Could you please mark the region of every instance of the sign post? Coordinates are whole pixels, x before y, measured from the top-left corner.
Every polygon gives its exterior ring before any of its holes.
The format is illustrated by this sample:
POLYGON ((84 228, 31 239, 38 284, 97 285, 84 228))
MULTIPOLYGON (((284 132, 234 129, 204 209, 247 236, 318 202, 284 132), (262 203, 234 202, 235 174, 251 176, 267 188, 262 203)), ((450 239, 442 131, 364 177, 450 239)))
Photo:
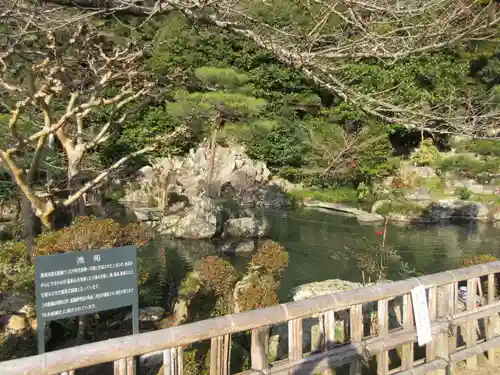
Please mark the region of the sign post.
POLYGON ((35 289, 36 295, 38 350, 40 355, 45 352, 45 339, 44 334, 46 322, 69 317, 85 315, 126 306, 132 306, 133 335, 139 333, 139 319, 137 273, 137 250, 135 246, 126 246, 112 249, 89 251, 75 252, 35 257, 35 289))

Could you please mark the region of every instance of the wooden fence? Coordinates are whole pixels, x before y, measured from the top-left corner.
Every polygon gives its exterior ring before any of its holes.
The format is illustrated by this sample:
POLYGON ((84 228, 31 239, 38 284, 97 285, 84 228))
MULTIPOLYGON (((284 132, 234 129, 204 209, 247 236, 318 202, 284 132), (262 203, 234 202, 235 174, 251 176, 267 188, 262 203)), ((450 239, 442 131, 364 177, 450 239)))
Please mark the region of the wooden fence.
POLYGON ((364 361, 376 359, 377 374, 444 374, 447 368, 453 369, 458 362, 465 361, 469 368, 477 367, 477 355, 486 353, 489 362, 495 362, 495 348, 500 347, 500 335, 496 334, 500 302, 497 298, 497 275, 500 271, 500 261, 386 284, 381 284, 247 312, 225 316, 132 336, 122 337, 25 358, 0 363, 0 375, 13 375, 74 374, 75 370, 113 361, 115 375, 130 375, 134 373, 135 358, 146 353, 163 351, 163 375, 183 375, 183 349, 186 345, 210 339, 210 375, 228 375, 232 334, 251 331, 251 369, 240 374, 333 374, 334 368, 349 367, 349 375, 360 375, 364 361), (422 358, 418 358, 415 327, 412 312, 411 289, 422 284, 427 291, 433 341, 420 350, 422 358), (284 323, 288 327, 286 358, 271 362, 269 355, 269 328, 284 323), (317 320, 319 327, 319 344, 317 350, 310 350, 303 345, 304 322, 312 317, 317 320), (466 303, 460 302, 458 288, 465 284, 468 290, 466 303), (336 327, 344 327, 344 337, 339 341, 336 327))

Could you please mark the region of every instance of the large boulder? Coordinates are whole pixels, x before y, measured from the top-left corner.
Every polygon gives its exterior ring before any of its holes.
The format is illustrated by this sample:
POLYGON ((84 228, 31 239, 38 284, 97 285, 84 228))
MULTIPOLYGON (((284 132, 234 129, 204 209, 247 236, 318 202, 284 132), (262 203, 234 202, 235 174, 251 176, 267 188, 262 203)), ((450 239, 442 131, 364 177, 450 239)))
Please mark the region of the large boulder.
MULTIPOLYGON (((36 332, 37 328, 37 320, 35 317, 34 305, 32 297, 23 295, 6 296, 3 300, 0 300, 0 329, 2 329, 5 336, 21 336, 30 331, 36 332)), ((45 342, 49 341, 52 335, 51 326, 50 325, 55 322, 45 323, 44 334, 45 332, 45 342)))
MULTIPOLYGON (((125 197, 121 200, 128 206, 140 202, 155 206, 161 205, 162 195, 165 190, 188 196, 201 196, 208 191, 206 184, 208 179, 209 171, 210 148, 201 145, 199 148, 190 150, 185 156, 177 156, 158 159, 153 165, 141 168, 136 175, 135 179, 126 186, 125 197)), ((282 207, 290 204, 283 189, 277 184, 270 180, 271 173, 264 163, 259 161, 255 162, 246 155, 243 148, 237 147, 217 147, 215 151, 214 165, 210 190, 210 194, 219 194, 223 191, 231 193, 230 198, 235 198, 253 206, 282 207)))
POLYGON ((362 287, 363 284, 339 279, 324 280, 326 281, 307 283, 309 284, 304 284, 297 287, 292 290, 292 298, 294 301, 298 301, 315 297, 322 295, 334 293, 342 291, 346 291, 362 287))
POLYGON ((255 238, 262 237, 266 236, 269 229, 269 224, 265 218, 260 219, 260 220, 253 217, 245 217, 241 218, 228 219, 224 225, 224 237, 247 238, 255 238))
POLYGON ((28 316, 33 316, 33 300, 30 296, 20 295, 12 295, 14 296, 9 296, 0 301, 0 312, 7 314, 20 314, 28 316))
POLYGON ((172 213, 168 213, 161 218, 157 226, 157 230, 162 234, 170 235, 176 238, 191 239, 209 239, 215 236, 218 228, 218 221, 217 219, 218 209, 210 199, 201 197, 189 197, 189 204, 183 211, 172 213))
MULTIPOLYGON (((292 294, 293 301, 297 301, 311 298, 327 294, 334 294, 340 292, 352 290, 366 286, 375 285, 371 283, 364 285, 363 284, 339 279, 332 279, 319 282, 315 282, 301 285, 293 289, 292 294)), ((401 308, 402 304, 402 298, 396 298, 390 302, 389 309, 389 325, 391 329, 394 328, 400 327, 402 322, 402 312, 401 308)), ((365 322, 369 322, 373 321, 373 317, 377 312, 377 302, 363 304, 363 313, 365 322)), ((338 312, 341 321, 348 322, 348 311, 344 312, 338 312)), ((387 283, 392 281, 386 280, 382 280, 377 283, 387 283)), ((371 328, 376 330, 376 325, 371 328)))
POLYGON ((457 199, 443 199, 431 205, 429 212, 430 215, 439 219, 461 219, 466 220, 489 221, 493 217, 488 206, 482 203, 457 199))
MULTIPOLYGON (((421 207, 422 214, 404 214, 397 212, 393 212, 389 214, 389 218, 394 221, 408 221, 431 222, 437 222, 443 220, 449 220, 488 221, 495 221, 495 212, 491 210, 488 206, 482 203, 478 202, 457 199, 458 198, 444 199, 436 201, 413 201, 414 207, 421 207)), ((386 200, 382 200, 374 203, 372 207, 372 212, 376 212, 385 204, 391 202, 386 200)))

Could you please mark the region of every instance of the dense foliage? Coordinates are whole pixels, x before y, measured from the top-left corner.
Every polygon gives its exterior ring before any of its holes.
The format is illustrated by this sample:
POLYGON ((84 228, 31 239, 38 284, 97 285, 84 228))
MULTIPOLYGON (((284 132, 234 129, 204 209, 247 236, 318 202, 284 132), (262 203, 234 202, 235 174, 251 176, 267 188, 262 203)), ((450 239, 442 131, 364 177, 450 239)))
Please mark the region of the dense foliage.
MULTIPOLYGON (((86 217, 76 219, 73 225, 58 231, 44 233, 37 237, 36 241, 37 255, 47 255, 72 251, 88 251, 134 244, 138 246, 144 246, 150 238, 151 233, 149 229, 135 224, 122 225, 110 219, 99 219, 86 217)), ((27 247, 24 242, 9 241, 0 243, 0 290, 15 293, 34 294, 34 267, 30 264, 27 247)), ((139 275, 139 283, 143 284, 149 277, 148 270, 140 266, 139 275)))
MULTIPOLYGON (((500 61, 495 42, 475 40, 422 53, 410 53, 392 61, 374 58, 338 59, 334 72, 338 80, 347 84, 358 96, 358 100, 347 100, 344 96, 321 87, 299 69, 284 65, 278 55, 268 48, 260 48, 251 39, 209 23, 194 23, 181 13, 171 12, 150 19, 145 24, 133 17, 94 19, 93 23, 115 37, 143 45, 146 55, 143 73, 155 82, 156 88, 134 108, 126 120, 115 126, 109 140, 98 147, 87 161, 86 168, 96 169, 144 147, 180 125, 187 125, 189 131, 167 146, 156 148, 154 155, 182 153, 210 136, 218 109, 223 108, 224 126, 217 134, 217 142, 226 144, 243 143, 252 158, 265 161, 273 172, 292 181, 323 188, 351 187, 355 189, 361 184, 371 189, 373 183, 396 172, 399 160, 393 156, 395 148, 403 148, 403 155, 409 155, 425 134, 417 129, 409 130, 405 124, 384 120, 379 108, 372 113, 363 106, 363 95, 370 95, 370 100, 380 94, 384 102, 392 105, 444 113, 449 108, 458 109, 460 116, 464 105, 483 103, 492 111, 500 104, 499 88, 500 61), (416 143, 407 141, 412 138, 419 139, 416 143)), ((273 6, 246 3, 248 14, 278 30, 293 21, 294 38, 310 29, 312 17, 323 7, 311 5, 305 13, 304 5, 291 1, 273 1, 273 6)), ((477 140, 465 147, 491 159, 491 164, 497 162, 498 142, 477 140)), ((426 142, 411 157, 418 166, 435 163, 436 149, 426 142)), ((52 176, 59 177, 57 157, 48 155, 54 159, 42 164, 52 176)), ((323 26, 338 31, 343 20, 329 14, 323 26)), ((375 33, 389 33, 396 25, 389 21, 374 29, 375 33)), ((109 113, 103 110, 92 114, 92 120, 97 123, 104 121, 109 113)), ((446 135, 433 134, 435 144, 449 144, 446 135)), ((430 126, 424 115, 421 127, 438 126, 434 121, 430 126)), ((21 130, 34 125, 28 121, 18 125, 21 130)), ((486 165, 478 174, 489 173, 486 165)), ((5 127, 7 122, 0 118, 0 126, 5 127)), ((446 161, 443 170, 451 168, 446 161)), ((147 160, 135 159, 140 164, 147 160)), ((13 142, 3 138, 0 142, 13 142)))
MULTIPOLYGON (((375 118, 353 103, 345 101, 318 87, 299 73, 279 63, 269 51, 261 49, 246 39, 209 25, 194 25, 179 14, 172 13, 163 20, 148 23, 148 29, 141 36, 153 43, 149 64, 149 68, 158 81, 166 84, 157 102, 145 107, 123 126, 122 135, 105 151, 106 156, 144 145, 153 134, 171 129, 180 123, 189 123, 192 133, 176 151, 183 151, 210 135, 215 104, 221 104, 226 110, 226 125, 218 137, 218 142, 245 144, 250 157, 265 161, 274 172, 292 181, 324 187, 352 186, 356 188, 359 183, 371 183, 394 173, 398 166, 398 160, 392 156, 394 133, 404 137, 412 135, 406 128, 375 118)), ((368 59, 354 63, 345 61, 338 72, 343 80, 352 81, 359 92, 389 91, 392 103, 433 107, 459 103, 465 96, 495 95, 500 63, 492 45, 485 43, 405 58, 389 65, 380 61, 368 59)), ((428 140, 412 158, 416 164, 427 165, 436 161, 436 149, 428 140)), ((483 155, 495 155, 495 142, 488 144, 478 141, 473 146, 483 155)), ((274 11, 271 21, 278 22, 274 11)), ((170 148, 159 153, 172 152, 170 148)))

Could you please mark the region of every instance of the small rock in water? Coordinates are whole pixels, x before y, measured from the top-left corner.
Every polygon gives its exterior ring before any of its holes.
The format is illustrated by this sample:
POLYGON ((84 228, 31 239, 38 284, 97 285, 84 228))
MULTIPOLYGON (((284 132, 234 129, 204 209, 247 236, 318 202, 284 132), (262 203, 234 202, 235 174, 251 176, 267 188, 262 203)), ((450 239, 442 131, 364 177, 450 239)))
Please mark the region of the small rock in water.
MULTIPOLYGON (((160 307, 147 307, 139 310, 139 321, 142 322, 156 322, 162 320, 166 313, 165 309, 164 309, 160 307)), ((131 320, 132 318, 132 314, 130 313, 123 319, 126 320, 131 320)))
POLYGON ((266 219, 259 220, 255 218, 249 217, 242 218, 230 219, 225 223, 224 234, 229 237, 242 238, 251 238, 262 237, 266 235, 269 228, 269 225, 266 219))
POLYGON ((256 246, 254 240, 250 239, 246 240, 226 243, 222 246, 221 250, 226 253, 250 253, 254 251, 256 246))

